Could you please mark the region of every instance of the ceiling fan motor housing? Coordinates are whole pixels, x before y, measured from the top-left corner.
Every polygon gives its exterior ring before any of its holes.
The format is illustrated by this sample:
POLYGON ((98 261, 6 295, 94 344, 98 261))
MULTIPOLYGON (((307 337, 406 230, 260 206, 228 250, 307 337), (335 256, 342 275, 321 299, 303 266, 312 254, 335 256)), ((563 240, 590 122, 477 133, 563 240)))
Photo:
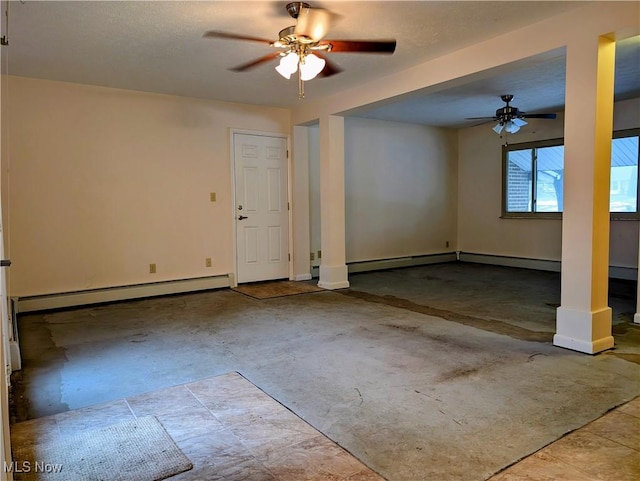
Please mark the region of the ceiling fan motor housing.
POLYGON ((304 2, 291 2, 286 5, 287 13, 288 11, 289 15, 295 19, 298 17, 302 9, 306 8, 310 8, 310 5, 304 2))
POLYGON ((495 117, 505 121, 510 120, 514 118, 518 118, 520 115, 518 108, 509 106, 508 106, 497 109, 495 117))

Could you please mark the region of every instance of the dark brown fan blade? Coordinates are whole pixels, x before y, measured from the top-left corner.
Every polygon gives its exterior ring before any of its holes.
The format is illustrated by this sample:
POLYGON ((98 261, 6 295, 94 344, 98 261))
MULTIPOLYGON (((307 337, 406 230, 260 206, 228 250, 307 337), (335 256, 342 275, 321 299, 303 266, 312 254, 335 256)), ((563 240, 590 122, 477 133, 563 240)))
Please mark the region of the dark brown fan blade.
POLYGON ((211 30, 204 33, 203 37, 208 38, 218 38, 238 40, 242 40, 251 41, 269 44, 269 45, 273 43, 271 40, 248 36, 216 31, 211 30))
POLYGON ((320 77, 328 77, 342 72, 342 69, 334 63, 332 62, 325 56, 314 50, 314 55, 318 56, 318 57, 323 59, 326 63, 324 69, 317 75, 320 77))
MULTIPOLYGON (((498 119, 492 118, 479 118, 475 120, 482 120, 483 121, 476 122, 471 125, 465 125, 465 127, 469 127, 470 128, 495 122, 498 119)), ((470 118, 464 119, 466 120, 473 120, 475 119, 470 118)))
POLYGON ((320 42, 320 45, 332 44, 331 52, 351 52, 374 53, 385 53, 390 54, 394 52, 396 47, 396 40, 374 41, 344 40, 327 40, 320 42))
POLYGON ((281 52, 280 51, 276 51, 257 59, 238 66, 230 69, 230 70, 238 72, 245 71, 261 64, 269 61, 279 56, 281 52))
POLYGON ((521 117, 528 118, 549 119, 556 119, 557 115, 554 113, 545 113, 543 114, 527 114, 521 115, 521 117))

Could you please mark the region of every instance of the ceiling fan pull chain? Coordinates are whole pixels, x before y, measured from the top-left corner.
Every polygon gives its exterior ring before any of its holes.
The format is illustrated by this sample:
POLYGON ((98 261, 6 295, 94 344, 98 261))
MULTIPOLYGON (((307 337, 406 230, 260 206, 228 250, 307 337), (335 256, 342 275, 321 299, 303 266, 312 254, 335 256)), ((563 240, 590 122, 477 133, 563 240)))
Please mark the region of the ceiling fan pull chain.
POLYGON ((302 79, 301 69, 299 67, 298 70, 298 74, 299 94, 299 99, 303 99, 305 98, 304 87, 304 82, 302 79))

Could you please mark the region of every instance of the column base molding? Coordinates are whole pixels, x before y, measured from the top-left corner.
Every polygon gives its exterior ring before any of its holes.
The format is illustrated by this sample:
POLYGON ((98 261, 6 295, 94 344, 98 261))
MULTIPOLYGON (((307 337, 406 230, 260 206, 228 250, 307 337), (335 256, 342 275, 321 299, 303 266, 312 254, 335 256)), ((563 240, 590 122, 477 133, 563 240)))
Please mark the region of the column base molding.
POLYGON ((319 272, 320 280, 319 278, 318 286, 330 290, 345 288, 349 288, 348 273, 348 269, 346 265, 332 266, 322 266, 321 264, 319 272))
POLYGON ((553 345, 589 354, 595 354, 614 347, 614 339, 611 334, 612 316, 612 310, 608 307, 595 312, 581 311, 559 307, 557 313, 556 333, 553 339, 553 345))

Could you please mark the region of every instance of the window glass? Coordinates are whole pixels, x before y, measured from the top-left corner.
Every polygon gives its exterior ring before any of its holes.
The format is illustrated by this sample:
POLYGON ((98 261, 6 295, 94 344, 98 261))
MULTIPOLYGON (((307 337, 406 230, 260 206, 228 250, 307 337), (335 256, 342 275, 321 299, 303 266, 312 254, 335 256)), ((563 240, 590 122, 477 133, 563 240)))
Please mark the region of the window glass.
POLYGON ((613 139, 611 161, 610 212, 637 212, 637 206, 638 162, 638 136, 633 137, 623 137, 613 139))
POLYGON ((535 149, 536 181, 535 212, 562 212, 563 208, 564 145, 535 149))
POLYGON ((507 155, 507 212, 531 212, 532 200, 532 149, 509 151, 507 155))

